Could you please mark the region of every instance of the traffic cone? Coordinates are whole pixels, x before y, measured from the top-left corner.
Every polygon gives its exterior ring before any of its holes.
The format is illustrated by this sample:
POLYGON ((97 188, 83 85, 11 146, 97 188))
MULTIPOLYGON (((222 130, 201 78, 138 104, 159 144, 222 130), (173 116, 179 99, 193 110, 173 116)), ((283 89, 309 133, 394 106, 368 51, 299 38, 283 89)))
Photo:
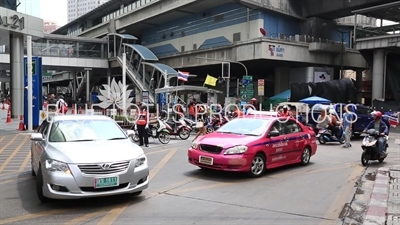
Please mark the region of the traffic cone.
POLYGON ((78 114, 82 114, 82 109, 80 105, 79 109, 78 114))
POLYGON ((20 131, 24 131, 24 120, 22 115, 20 115, 20 121, 18 130, 20 131))
POLYGON ((6 120, 6 123, 11 123, 12 122, 11 115, 11 111, 9 107, 6 120))
POLYGON ((75 104, 73 104, 72 107, 71 113, 72 115, 75 114, 75 104))

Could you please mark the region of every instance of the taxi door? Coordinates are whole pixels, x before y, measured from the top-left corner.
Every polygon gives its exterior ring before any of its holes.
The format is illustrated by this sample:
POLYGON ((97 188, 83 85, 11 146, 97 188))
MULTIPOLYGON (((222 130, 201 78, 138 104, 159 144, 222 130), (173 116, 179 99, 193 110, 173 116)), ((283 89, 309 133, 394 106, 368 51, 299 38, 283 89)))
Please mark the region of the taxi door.
POLYGON ((285 124, 284 133, 285 137, 288 141, 288 143, 285 160, 290 161, 297 160, 299 156, 300 157, 305 146, 305 134, 302 130, 297 121, 290 119, 285 124))
POLYGON ((268 167, 271 168, 279 166, 286 157, 285 154, 288 150, 288 139, 286 139, 284 135, 283 128, 284 128, 283 123, 276 121, 273 125, 268 132, 268 133, 273 130, 278 131, 279 131, 280 135, 275 137, 268 137, 268 141, 265 147, 266 148, 267 162, 268 167))

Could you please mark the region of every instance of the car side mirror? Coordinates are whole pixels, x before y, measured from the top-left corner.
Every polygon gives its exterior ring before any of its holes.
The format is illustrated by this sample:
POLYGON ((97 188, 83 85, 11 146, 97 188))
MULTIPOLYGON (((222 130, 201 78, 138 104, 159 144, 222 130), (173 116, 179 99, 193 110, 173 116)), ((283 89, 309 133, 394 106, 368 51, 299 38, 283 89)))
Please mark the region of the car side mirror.
POLYGON ((276 137, 280 135, 279 131, 270 131, 268 135, 268 137, 276 137))
POLYGON ((134 136, 135 132, 136 131, 131 130, 127 130, 126 133, 128 137, 130 137, 134 136))
POLYGON ((34 133, 30 135, 30 140, 35 141, 44 141, 44 136, 40 133, 34 133))

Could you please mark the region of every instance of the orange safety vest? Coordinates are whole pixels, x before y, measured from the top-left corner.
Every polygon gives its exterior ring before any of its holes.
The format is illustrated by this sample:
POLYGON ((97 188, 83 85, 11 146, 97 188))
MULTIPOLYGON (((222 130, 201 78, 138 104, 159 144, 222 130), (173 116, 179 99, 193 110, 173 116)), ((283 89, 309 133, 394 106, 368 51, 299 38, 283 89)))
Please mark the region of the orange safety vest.
POLYGON ((194 106, 192 105, 190 106, 189 107, 189 113, 190 115, 194 115, 195 113, 194 106))
POLYGON ((144 112, 139 114, 139 118, 137 122, 137 125, 146 125, 147 123, 147 112, 144 112))
POLYGON ((279 115, 282 117, 287 117, 291 116, 291 115, 289 111, 285 112, 287 113, 283 112, 279 115))

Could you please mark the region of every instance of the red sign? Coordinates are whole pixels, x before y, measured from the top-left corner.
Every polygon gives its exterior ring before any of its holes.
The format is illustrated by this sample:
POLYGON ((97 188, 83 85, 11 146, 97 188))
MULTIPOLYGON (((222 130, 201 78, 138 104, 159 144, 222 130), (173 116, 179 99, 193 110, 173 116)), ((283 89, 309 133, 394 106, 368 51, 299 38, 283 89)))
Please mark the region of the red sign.
POLYGON ((258 79, 258 86, 264 86, 264 79, 258 79))

